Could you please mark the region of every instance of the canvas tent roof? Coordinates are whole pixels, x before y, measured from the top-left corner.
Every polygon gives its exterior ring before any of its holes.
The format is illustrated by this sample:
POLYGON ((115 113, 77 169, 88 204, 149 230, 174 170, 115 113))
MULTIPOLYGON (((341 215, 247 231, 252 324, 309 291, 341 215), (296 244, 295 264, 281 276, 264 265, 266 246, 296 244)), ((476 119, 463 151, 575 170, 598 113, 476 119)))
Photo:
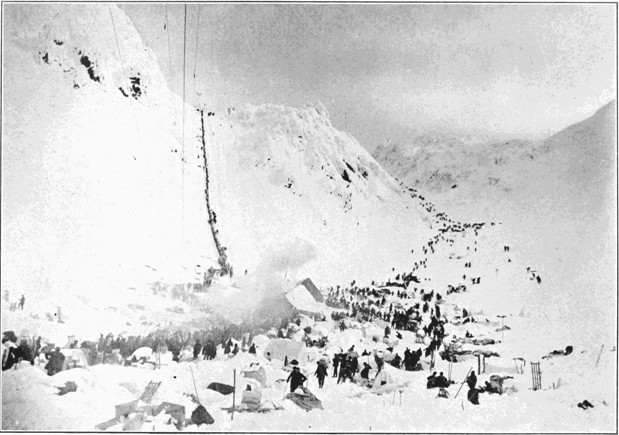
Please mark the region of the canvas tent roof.
POLYGON ((301 313, 309 316, 322 318, 324 315, 322 307, 314 298, 304 285, 298 285, 293 289, 286 293, 286 298, 292 305, 295 309, 301 313))
POLYGON ((298 283, 297 285, 301 285, 305 287, 309 292, 315 300, 315 301, 323 303, 324 301, 324 297, 320 291, 312 281, 310 278, 306 278, 298 283))
POLYGON ((287 355, 289 361, 295 359, 300 362, 307 360, 306 344, 304 342, 287 339, 276 338, 270 340, 264 351, 265 358, 269 352, 272 358, 283 361, 287 355))

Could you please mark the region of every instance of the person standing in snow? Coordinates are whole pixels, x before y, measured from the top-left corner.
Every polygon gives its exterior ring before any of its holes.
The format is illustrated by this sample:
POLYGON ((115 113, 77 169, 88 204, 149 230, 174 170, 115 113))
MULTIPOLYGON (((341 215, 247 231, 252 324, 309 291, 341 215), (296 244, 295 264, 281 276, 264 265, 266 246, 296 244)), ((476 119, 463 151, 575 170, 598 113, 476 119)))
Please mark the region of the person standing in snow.
POLYGON ((470 375, 468 377, 466 381, 469 387, 469 389, 474 389, 476 385, 477 379, 476 374, 475 376, 475 371, 472 371, 470 375))
POLYGON ((350 377, 350 370, 351 366, 350 359, 348 359, 344 356, 342 359, 342 361, 340 366, 339 375, 337 383, 339 384, 341 382, 343 383, 347 380, 345 379, 350 377))
POLYGON ((378 355, 378 354, 375 349, 374 352, 374 356, 375 362, 377 366, 377 373, 379 373, 382 369, 384 365, 384 358, 378 355))
POLYGON ((300 372, 300 371, 299 367, 295 366, 293 370, 287 379, 287 383, 289 380, 291 387, 290 392, 292 393, 308 379, 300 372))
POLYGON ((336 354, 333 359, 333 363, 334 369, 332 378, 333 377, 337 377, 338 375, 338 368, 340 361, 340 355, 338 354, 336 354))
POLYGON ((19 302, 20 309, 23 310, 25 302, 25 297, 22 293, 22 295, 19 302))
POLYGON ((360 375, 362 379, 369 379, 369 372, 371 368, 371 367, 368 363, 364 362, 364 368, 361 370, 360 375))
POLYGON ((401 366, 401 358, 396 352, 396 354, 393 360, 392 360, 390 364, 394 367, 399 369, 401 366))
POLYGON ((355 355, 354 357, 352 357, 351 361, 350 378, 352 382, 353 378, 358 371, 358 366, 359 364, 358 359, 355 355))
POLYGON ((202 348, 201 343, 198 341, 195 342, 193 350, 193 355, 194 359, 197 359, 200 354, 200 352, 202 348))
POLYGON ((51 376, 61 371, 62 371, 65 358, 64 354, 61 352, 59 347, 56 347, 55 351, 51 353, 49 360, 45 368, 49 376, 51 376))
POLYGON ((427 377, 427 388, 429 389, 434 388, 437 386, 436 383, 436 378, 437 380, 436 373, 438 372, 434 371, 433 374, 427 377))
POLYGON ((256 352, 255 344, 252 343, 250 347, 248 352, 250 353, 248 354, 254 354, 255 356, 256 352))
POLYGON ((317 368, 315 372, 315 376, 318 378, 319 388, 323 388, 325 378, 328 374, 327 369, 327 362, 324 360, 320 360, 317 365, 317 368))

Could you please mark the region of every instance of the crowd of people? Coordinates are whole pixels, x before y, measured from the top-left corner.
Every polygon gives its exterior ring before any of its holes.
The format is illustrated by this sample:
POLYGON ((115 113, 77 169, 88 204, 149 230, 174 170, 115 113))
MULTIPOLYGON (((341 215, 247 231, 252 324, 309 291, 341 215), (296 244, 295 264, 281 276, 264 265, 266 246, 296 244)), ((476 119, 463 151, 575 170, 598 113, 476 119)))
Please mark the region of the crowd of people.
MULTIPOLYGON (((114 336, 111 332, 105 336, 101 334, 98 341, 84 341, 80 343, 72 337, 60 346, 55 343, 42 343, 42 337, 17 337, 13 331, 4 331, 2 341, 2 369, 6 371, 22 361, 30 361, 34 366, 38 358, 45 359, 47 374, 52 375, 62 370, 66 359, 62 350, 82 350, 87 365, 106 364, 120 364, 128 365, 140 360, 135 354, 138 349, 147 348, 160 353, 171 352, 172 361, 178 362, 192 354, 194 358, 215 359, 219 345, 225 355, 235 356, 240 352, 256 353, 256 346, 251 342, 256 330, 247 324, 199 330, 191 332, 159 330, 144 336, 114 336)), ((287 325, 290 319, 283 319, 282 323, 287 325)))
MULTIPOLYGON (((386 353, 363 351, 362 356, 373 356, 379 374, 386 363, 398 369, 409 371, 421 369, 420 360, 424 357, 431 357, 444 346, 446 320, 441 311, 442 295, 434 290, 426 291, 415 272, 426 267, 429 254, 433 254, 439 242, 454 243, 448 232, 459 232, 472 228, 476 233, 484 224, 463 224, 453 221, 440 213, 435 216, 444 224, 439 233, 421 248, 425 257, 413 263, 410 271, 398 273, 382 287, 359 287, 353 282, 348 286, 329 288, 325 304, 336 309, 331 314, 331 318, 337 321, 341 330, 347 329, 345 319, 351 319, 359 322, 380 320, 388 323, 383 340, 388 343, 392 327, 398 337, 402 337, 398 331, 413 331, 423 338, 430 339, 429 345, 423 344, 415 350, 406 348, 402 357, 389 346, 386 353), (415 304, 406 303, 410 299, 417 299, 415 304)), ((224 355, 235 356, 240 352, 256 353, 256 347, 252 342, 253 334, 262 332, 253 325, 243 324, 189 332, 162 330, 143 336, 101 336, 97 342, 70 342, 67 347, 83 349, 89 365, 123 360, 127 365, 136 362, 135 351, 141 348, 149 348, 162 353, 170 350, 174 361, 179 362, 187 350, 194 359, 214 360, 220 347, 224 355)), ((21 359, 34 361, 35 356, 42 353, 47 357, 46 369, 50 376, 62 370, 65 358, 60 348, 51 343, 42 346, 41 339, 17 343, 17 338, 6 333, 3 339, 3 370, 10 367, 21 359)), ((332 377, 337 379, 337 384, 349 382, 369 383, 371 365, 364 361, 360 367, 359 355, 352 347, 346 352, 336 353, 332 360, 332 377)), ((329 373, 329 362, 324 358, 318 361, 314 374, 321 389, 329 373)), ((276 333, 279 338, 291 337, 298 330, 293 327, 292 319, 282 319, 276 333)), ((446 388, 450 383, 441 372, 438 376, 435 371, 428 379, 427 388, 446 388)), ((292 392, 307 380, 296 365, 288 378, 292 392)), ((325 347, 328 341, 325 336, 316 341, 307 330, 303 339, 307 346, 325 347)), ((474 371, 467 379, 470 391, 475 391, 476 378, 474 371)), ((449 286, 447 293, 465 291, 465 285, 449 286)), ((300 327, 300 321, 296 318, 295 324, 300 327)))
MULTIPOLYGON (((434 291, 425 294, 423 289, 415 287, 411 289, 409 284, 405 284, 409 289, 394 291, 393 295, 402 300, 409 299, 419 291, 424 304, 418 303, 407 309, 403 308, 401 304, 386 304, 386 296, 392 293, 389 289, 363 288, 355 287, 330 289, 327 304, 335 308, 341 308, 343 311, 332 311, 331 320, 339 321, 348 317, 361 322, 369 322, 377 319, 390 323, 392 327, 402 330, 416 331, 422 318, 420 308, 424 314, 429 312, 440 319, 440 311, 439 304, 442 299, 441 293, 436 293, 436 305, 431 309, 429 303, 435 295, 434 291)), ((396 275, 395 283, 402 283, 403 277, 408 275, 396 275)))

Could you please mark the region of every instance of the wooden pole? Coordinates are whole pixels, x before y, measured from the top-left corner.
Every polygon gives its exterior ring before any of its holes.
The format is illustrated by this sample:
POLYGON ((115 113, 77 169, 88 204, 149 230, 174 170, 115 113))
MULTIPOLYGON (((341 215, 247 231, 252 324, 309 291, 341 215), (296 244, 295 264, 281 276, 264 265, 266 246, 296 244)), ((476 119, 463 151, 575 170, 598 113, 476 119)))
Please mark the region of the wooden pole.
POLYGON ((603 349, 604 347, 604 343, 601 347, 601 349, 595 365, 597 367, 602 354, 603 349))
POLYGON ((197 389, 193 372, 191 364, 190 367, 192 378, 193 383, 196 394, 196 399, 198 400, 198 404, 201 405, 197 389))
POLYGON ((469 371, 468 371, 466 376, 461 384, 461 385, 454 399, 457 398, 458 395, 463 385, 466 381, 472 369, 473 368, 469 368, 469 371))
POLYGON ((236 369, 233 370, 234 375, 233 388, 233 403, 231 417, 231 421, 233 421, 234 411, 235 407, 235 403, 236 385, 236 369))

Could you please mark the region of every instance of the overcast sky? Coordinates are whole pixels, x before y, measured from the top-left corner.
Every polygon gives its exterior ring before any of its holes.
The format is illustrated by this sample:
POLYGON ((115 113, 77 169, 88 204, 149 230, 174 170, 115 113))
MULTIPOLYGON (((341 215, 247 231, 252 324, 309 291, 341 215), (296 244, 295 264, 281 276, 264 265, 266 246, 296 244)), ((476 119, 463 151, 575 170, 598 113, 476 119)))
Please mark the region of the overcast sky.
MULTIPOLYGON (((274 103, 297 106, 319 100, 328 107, 333 125, 351 133, 369 150, 389 140, 399 142, 421 132, 431 132, 537 138, 546 136, 588 116, 613 98, 616 92, 615 5, 542 5, 536 4, 488 5, 428 4, 382 5, 352 4, 293 5, 257 4, 207 5, 189 4, 187 8, 186 91, 189 102, 199 93, 217 110, 245 103, 274 103)), ((183 37, 184 5, 159 3, 122 5, 146 43, 156 54, 160 67, 174 90, 182 94, 183 37)))

